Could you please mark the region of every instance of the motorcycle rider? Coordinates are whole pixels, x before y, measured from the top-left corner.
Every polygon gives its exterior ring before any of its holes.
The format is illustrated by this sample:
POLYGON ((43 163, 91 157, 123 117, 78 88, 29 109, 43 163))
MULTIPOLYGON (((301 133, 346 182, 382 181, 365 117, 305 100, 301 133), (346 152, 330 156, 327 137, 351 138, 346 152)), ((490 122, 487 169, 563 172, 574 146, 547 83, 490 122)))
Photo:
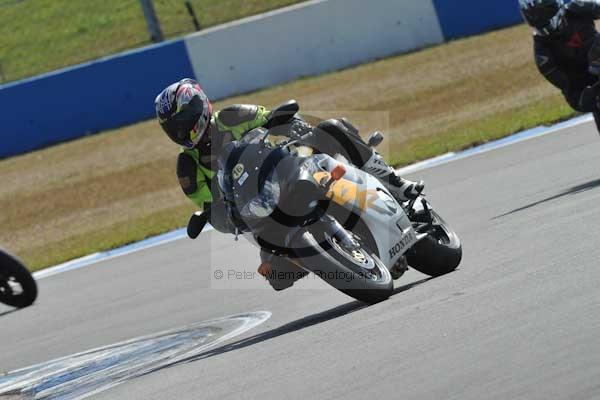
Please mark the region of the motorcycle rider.
MULTIPOLYGON (((231 218, 215 182, 217 157, 220 149, 229 142, 240 139, 244 134, 259 127, 273 128, 281 127, 300 136, 313 129, 314 133, 309 144, 318 151, 333 156, 341 154, 358 167, 381 180, 395 197, 401 201, 416 198, 424 188, 423 182, 412 182, 397 176, 394 170, 384 162, 383 158, 361 139, 356 129, 348 121, 334 119, 323 121, 314 129, 299 117, 297 103, 290 101, 271 111, 259 105, 233 105, 215 112, 210 101, 196 80, 187 78, 166 87, 155 99, 155 108, 160 125, 170 139, 182 147, 177 163, 177 174, 183 193, 199 207, 205 210, 210 209, 211 223, 215 229, 225 233, 235 233, 237 224, 231 218)), ((272 253, 262 250, 259 271, 276 290, 284 290, 306 274, 290 261, 277 257, 276 261, 272 253)), ((189 221, 188 231, 198 231, 205 222, 197 212, 189 221)))
POLYGON ((600 106, 598 99, 600 92, 598 77, 600 73, 600 37, 595 28, 594 20, 600 19, 600 0, 573 0, 567 4, 562 0, 519 0, 520 10, 525 21, 535 29, 533 34, 535 59, 538 68, 541 73, 551 84, 560 89, 570 106, 574 109, 581 112, 593 112, 597 123, 600 121, 600 106))

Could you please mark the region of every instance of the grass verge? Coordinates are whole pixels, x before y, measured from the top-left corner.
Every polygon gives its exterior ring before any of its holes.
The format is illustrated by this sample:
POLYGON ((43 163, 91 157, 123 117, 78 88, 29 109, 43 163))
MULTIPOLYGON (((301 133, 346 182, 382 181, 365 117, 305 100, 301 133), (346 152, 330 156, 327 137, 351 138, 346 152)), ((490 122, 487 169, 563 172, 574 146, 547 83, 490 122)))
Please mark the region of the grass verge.
MULTIPOLYGON (((149 37, 139 0, 30 0, 14 1, 0 1, 0 83, 20 79, 151 43, 149 37)), ((302 0, 191 0, 201 26, 204 28, 300 2, 302 0)), ((166 0, 154 0, 155 9, 165 37, 170 38, 194 31, 193 22, 186 9, 184 1, 166 0)))
MULTIPOLYGON (((541 78, 533 65, 530 33, 526 27, 519 26, 317 77, 309 78, 220 102, 215 107, 235 102, 264 104, 270 106, 295 97, 303 108, 330 117, 349 116, 364 133, 380 129, 387 133, 385 148, 389 158, 395 165, 404 165, 450 151, 460 150, 496 139, 527 128, 568 118, 575 113, 566 106, 559 92, 541 78)), ((170 143, 153 120, 20 156, 0 161, 0 228, 0 243, 15 252, 34 270, 87 254, 125 244, 184 225, 193 206, 180 191, 175 174, 175 162, 178 149, 170 143)))
POLYGON ((406 142, 402 151, 391 153, 390 162, 395 165, 407 165, 414 162, 434 157, 445 153, 463 150, 505 137, 511 133, 515 133, 541 125, 558 122, 575 116, 577 114, 559 97, 554 99, 540 101, 522 109, 506 111, 468 124, 459 125, 447 131, 443 131, 436 135, 413 138, 406 142))

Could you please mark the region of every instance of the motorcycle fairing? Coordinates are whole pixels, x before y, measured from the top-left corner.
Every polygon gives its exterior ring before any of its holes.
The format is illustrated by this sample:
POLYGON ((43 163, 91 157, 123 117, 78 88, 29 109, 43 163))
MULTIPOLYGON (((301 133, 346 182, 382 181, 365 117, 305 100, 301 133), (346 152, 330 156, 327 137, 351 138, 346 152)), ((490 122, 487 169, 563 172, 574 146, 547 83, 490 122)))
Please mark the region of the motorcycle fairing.
MULTIPOLYGON (((332 201, 350 211, 359 214, 371 232, 377 246, 379 257, 388 269, 395 265, 408 249, 412 247, 420 238, 414 230, 408 217, 401 206, 378 180, 367 173, 345 163, 346 173, 343 178, 331 183, 326 196, 332 201)), ((328 180, 332 171, 340 162, 327 155, 320 154, 312 157, 313 162, 318 166, 313 173, 314 178, 318 183, 328 180)))

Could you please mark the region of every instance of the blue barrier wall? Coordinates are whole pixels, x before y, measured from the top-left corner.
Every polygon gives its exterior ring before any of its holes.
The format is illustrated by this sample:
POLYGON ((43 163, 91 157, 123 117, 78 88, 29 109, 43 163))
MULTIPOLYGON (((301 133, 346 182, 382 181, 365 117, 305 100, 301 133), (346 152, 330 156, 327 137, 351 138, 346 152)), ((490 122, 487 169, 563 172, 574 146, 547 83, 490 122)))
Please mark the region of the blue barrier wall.
POLYGON ((33 78, 0 86, 0 158, 19 154, 63 141, 137 122, 153 117, 153 101, 157 93, 170 83, 184 77, 196 77, 214 98, 256 89, 293 79, 351 65, 459 37, 471 35, 521 22, 517 0, 374 0, 369 12, 365 15, 364 2, 357 0, 313 0, 299 5, 210 29, 182 40, 171 41, 33 78), (245 44, 249 42, 269 44, 254 62, 248 62, 256 53, 245 44), (265 54, 270 63, 262 63, 265 54), (277 32, 284 32, 288 35, 277 36, 277 32))
POLYGON ((434 4, 438 15, 444 36, 447 40, 476 34, 520 23, 522 20, 519 10, 517 0, 434 0, 434 4))
POLYGON ((0 158, 22 153, 63 141, 137 122, 153 116, 153 100, 160 90, 173 81, 183 77, 194 76, 183 39, 152 46, 26 80, 0 86, 0 158))

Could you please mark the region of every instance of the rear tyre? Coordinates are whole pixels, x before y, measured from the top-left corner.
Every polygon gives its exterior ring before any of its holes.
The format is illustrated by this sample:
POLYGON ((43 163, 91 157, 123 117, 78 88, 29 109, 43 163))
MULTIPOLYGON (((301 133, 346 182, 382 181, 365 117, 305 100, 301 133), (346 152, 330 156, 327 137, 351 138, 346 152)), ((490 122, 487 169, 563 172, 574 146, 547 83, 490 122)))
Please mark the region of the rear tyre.
POLYGON ((360 248, 350 251, 346 249, 332 237, 316 227, 302 234, 300 240, 305 248, 310 247, 312 251, 308 258, 298 254, 305 268, 316 274, 336 289, 360 301, 370 304, 374 304, 388 299, 393 291, 393 280, 389 271, 372 251, 355 235, 355 239, 360 243, 360 248))
POLYGON ((408 264, 413 268, 423 273, 434 277, 446 274, 455 270, 461 262, 462 256, 462 246, 459 237, 442 218, 439 214, 432 210, 431 213, 433 220, 433 228, 429 231, 428 236, 417 243, 407 254, 408 264))
POLYGON ((29 306, 34 303, 37 297, 37 284, 29 272, 19 260, 2 250, 0 250, 0 302, 13 307, 22 308, 29 306))

